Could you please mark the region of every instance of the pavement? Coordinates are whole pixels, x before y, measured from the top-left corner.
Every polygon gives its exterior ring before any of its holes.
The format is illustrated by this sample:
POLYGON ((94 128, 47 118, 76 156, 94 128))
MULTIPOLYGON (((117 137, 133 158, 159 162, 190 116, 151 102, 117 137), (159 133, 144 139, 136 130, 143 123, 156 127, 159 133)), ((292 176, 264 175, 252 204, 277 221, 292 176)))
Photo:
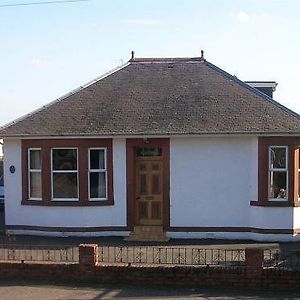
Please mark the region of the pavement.
POLYGON ((163 287, 159 288, 155 287, 131 286, 127 285, 105 285, 101 284, 88 286, 86 285, 75 286, 67 285, 57 285, 53 283, 22 281, 0 281, 0 299, 3 300, 65 300, 89 300, 112 299, 128 299, 132 300, 153 299, 177 299, 181 299, 234 300, 239 299, 243 300, 248 299, 300 299, 300 292, 273 292, 238 290, 201 289, 195 289, 173 288, 163 287))

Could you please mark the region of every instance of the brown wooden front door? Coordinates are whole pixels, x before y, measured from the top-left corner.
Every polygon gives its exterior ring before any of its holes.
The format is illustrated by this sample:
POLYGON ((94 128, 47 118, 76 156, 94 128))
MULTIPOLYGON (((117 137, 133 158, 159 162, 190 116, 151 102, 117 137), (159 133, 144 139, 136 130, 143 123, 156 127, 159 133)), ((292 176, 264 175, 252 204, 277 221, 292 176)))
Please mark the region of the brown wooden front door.
POLYGON ((163 225, 162 215, 163 217, 163 183, 162 156, 150 156, 146 157, 140 156, 136 156, 136 221, 137 225, 163 225))

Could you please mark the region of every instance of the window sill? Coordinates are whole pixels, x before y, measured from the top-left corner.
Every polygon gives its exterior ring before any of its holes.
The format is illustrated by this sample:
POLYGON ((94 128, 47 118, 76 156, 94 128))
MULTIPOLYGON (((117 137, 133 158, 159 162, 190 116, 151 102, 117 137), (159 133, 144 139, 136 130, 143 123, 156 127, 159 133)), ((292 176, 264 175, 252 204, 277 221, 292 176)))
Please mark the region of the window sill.
POLYGON ((77 198, 55 198, 50 201, 52 202, 79 202, 79 199, 77 198))
POLYGON ((269 199, 269 201, 262 203, 261 203, 257 201, 252 201, 250 202, 250 206, 270 207, 300 207, 300 202, 291 203, 285 200, 286 201, 270 201, 269 199))
POLYGON ((102 201, 103 202, 108 201, 107 198, 101 199, 102 198, 96 199, 97 198, 95 198, 89 199, 89 202, 95 202, 99 201, 97 202, 102 201))
POLYGON ((114 200, 112 199, 107 200, 103 201, 82 201, 76 200, 72 201, 68 200, 67 201, 57 200, 59 201, 54 200, 46 201, 40 200, 40 201, 25 199, 26 200, 22 200, 21 204, 23 205, 40 206, 77 206, 81 207, 96 206, 113 206, 114 204, 114 200))

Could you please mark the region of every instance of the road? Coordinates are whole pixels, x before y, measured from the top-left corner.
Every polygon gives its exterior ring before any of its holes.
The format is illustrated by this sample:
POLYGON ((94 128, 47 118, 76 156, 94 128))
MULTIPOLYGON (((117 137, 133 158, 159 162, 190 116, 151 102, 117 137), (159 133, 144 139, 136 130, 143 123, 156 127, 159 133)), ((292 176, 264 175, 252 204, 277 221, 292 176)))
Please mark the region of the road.
POLYGON ((300 299, 300 293, 274 292, 249 292, 244 291, 208 290, 169 288, 164 288, 125 286, 99 285, 86 286, 84 285, 78 286, 47 284, 47 283, 11 281, 0 281, 0 299, 4 300, 88 300, 113 299, 128 299, 132 300, 155 299, 155 300, 162 299, 201 299, 210 300, 263 299, 300 299))

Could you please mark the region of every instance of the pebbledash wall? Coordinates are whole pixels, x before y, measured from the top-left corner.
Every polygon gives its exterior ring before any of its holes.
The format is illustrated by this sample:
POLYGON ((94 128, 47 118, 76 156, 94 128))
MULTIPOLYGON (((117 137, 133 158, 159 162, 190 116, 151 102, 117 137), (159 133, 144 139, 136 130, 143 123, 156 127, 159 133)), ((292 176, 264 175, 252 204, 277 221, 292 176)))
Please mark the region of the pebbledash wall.
MULTIPOLYGON (((300 208, 286 207, 264 207, 250 206, 250 202, 258 199, 258 141, 256 137, 192 137, 170 138, 170 227, 167 233, 171 238, 220 238, 249 239, 269 241, 276 240, 296 240, 300 238, 296 235, 279 233, 300 227, 300 208)), ((78 235, 99 236, 110 235, 125 236, 129 234, 127 227, 126 194, 126 138, 113 138, 113 164, 114 206, 103 206, 83 207, 39 206, 21 205, 22 194, 21 185, 21 140, 5 139, 5 203, 6 225, 20 225, 18 229, 10 230, 17 234, 62 235, 78 235), (54 231, 22 230, 21 226, 50 227, 62 227, 60 231, 54 231), (63 227, 90 228, 85 232, 64 232, 63 227), (16 167, 16 173, 10 173, 8 169, 12 164, 16 167)))

